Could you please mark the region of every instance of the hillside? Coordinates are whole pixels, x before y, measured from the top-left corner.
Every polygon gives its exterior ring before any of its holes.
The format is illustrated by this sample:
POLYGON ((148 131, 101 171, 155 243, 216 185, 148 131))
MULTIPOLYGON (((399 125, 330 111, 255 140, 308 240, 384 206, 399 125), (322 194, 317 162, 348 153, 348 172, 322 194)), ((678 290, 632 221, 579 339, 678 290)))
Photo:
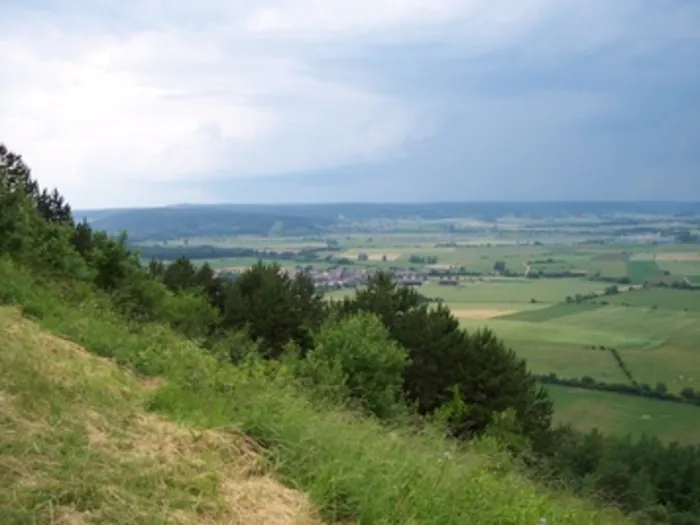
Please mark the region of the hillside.
POLYGON ((147 239, 160 239, 164 240, 180 237, 225 235, 230 233, 266 235, 272 233, 291 235, 306 235, 322 233, 324 225, 330 224, 331 219, 326 217, 313 218, 297 215, 280 213, 275 210, 261 211, 215 206, 209 207, 172 207, 126 210, 100 214, 86 214, 94 227, 104 230, 111 234, 117 234, 123 230, 128 231, 132 241, 147 239))
POLYGON ((87 345, 110 359, 95 357, 73 343, 48 333, 10 307, 0 307, 0 376, 2 385, 0 411, 5 429, 0 450, 2 524, 62 523, 316 523, 311 504, 330 522, 444 524, 473 523, 534 524, 543 516, 558 524, 625 524, 621 516, 557 492, 537 487, 492 443, 482 441, 460 449, 438 437, 408 435, 399 429, 390 434, 373 421, 314 403, 289 386, 289 380, 246 369, 221 368, 197 348, 158 327, 131 329, 108 314, 96 314, 93 304, 72 308, 46 291, 27 287, 31 279, 22 272, 10 275, 4 265, 3 282, 10 276, 17 287, 3 294, 20 300, 45 326, 87 345), (264 474, 272 471, 289 486, 307 490, 313 503, 264 474), (129 364, 145 371, 161 370, 162 377, 148 379, 128 371, 129 364), (242 429, 266 445, 264 450, 240 433, 242 429))
POLYGON ((230 430, 195 430, 145 411, 145 402, 159 383, 144 380, 104 359, 93 356, 75 344, 40 330, 34 323, 23 320, 16 309, 4 307, 0 309, 0 338, 3 342, 0 355, 0 417, 4 427, 0 439, 0 520, 5 525, 31 523, 71 524, 94 523, 132 524, 143 523, 178 523, 183 525, 199 523, 300 524, 321 523, 312 514, 308 499, 299 492, 286 488, 265 474, 264 461, 257 448, 241 434, 230 430))

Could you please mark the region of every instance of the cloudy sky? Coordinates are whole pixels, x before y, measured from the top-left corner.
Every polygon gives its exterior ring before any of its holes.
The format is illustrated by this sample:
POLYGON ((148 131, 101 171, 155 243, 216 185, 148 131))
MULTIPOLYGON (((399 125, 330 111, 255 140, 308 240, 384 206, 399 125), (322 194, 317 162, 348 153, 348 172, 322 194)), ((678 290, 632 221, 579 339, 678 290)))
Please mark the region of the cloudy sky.
POLYGON ((0 142, 22 154, 43 186, 58 186, 76 208, 159 205, 186 202, 222 202, 642 199, 700 200, 700 2, 694 0, 279 0, 0 0, 0 57, 0 142))

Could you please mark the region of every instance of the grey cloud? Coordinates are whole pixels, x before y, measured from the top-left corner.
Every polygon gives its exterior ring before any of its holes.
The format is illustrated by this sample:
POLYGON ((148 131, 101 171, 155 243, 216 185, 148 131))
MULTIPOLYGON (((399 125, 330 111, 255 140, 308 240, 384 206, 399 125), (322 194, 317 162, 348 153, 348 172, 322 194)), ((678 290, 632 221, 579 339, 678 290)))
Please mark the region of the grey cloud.
MULTIPOLYGON (((230 171, 220 169, 194 184, 161 184, 164 192, 174 191, 206 201, 421 200, 487 199, 698 199, 700 185, 700 2, 677 0, 563 0, 557 1, 531 0, 515 15, 504 10, 488 19, 455 16, 425 24, 333 35, 327 32, 309 39, 276 34, 233 32, 216 21, 226 2, 213 2, 206 8, 187 7, 180 1, 152 26, 215 34, 207 47, 193 48, 184 74, 180 57, 140 72, 152 81, 181 88, 169 96, 176 101, 206 95, 222 98, 230 88, 220 73, 226 68, 243 101, 274 113, 283 123, 266 148, 247 158, 252 172, 270 156, 280 156, 278 174, 231 180, 230 171), (343 129, 333 112, 343 108, 345 97, 355 97, 355 91, 387 103, 376 113, 371 102, 360 106, 366 114, 345 116, 342 121, 353 130, 343 129), (283 69, 288 85, 278 87, 272 79, 283 69), (346 147, 354 155, 345 155, 340 147, 361 141, 369 147, 346 147), (310 170, 309 165, 326 165, 324 169, 310 170), (211 60, 213 52, 221 53, 218 61, 211 60), (331 100, 327 90, 338 88, 331 100)), ((214 124, 197 135, 234 171, 246 146, 226 139, 214 124)), ((131 8, 121 12, 116 24, 146 26, 159 1, 146 1, 142 12, 131 8)), ((86 0, 73 0, 74 13, 87 6, 86 0)), ((42 0, 45 11, 58 3, 42 0)))

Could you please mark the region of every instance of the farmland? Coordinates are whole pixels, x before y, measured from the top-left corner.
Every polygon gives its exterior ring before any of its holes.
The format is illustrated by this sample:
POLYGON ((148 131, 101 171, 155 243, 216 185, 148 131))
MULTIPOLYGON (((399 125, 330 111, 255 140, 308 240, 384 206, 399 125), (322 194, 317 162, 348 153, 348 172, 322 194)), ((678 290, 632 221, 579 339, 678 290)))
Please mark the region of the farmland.
MULTIPOLYGON (((304 235, 285 235, 277 230, 266 235, 205 235, 140 240, 139 246, 178 248, 186 255, 199 246, 254 250, 245 257, 208 257, 196 260, 221 270, 243 270, 260 259, 288 268, 305 269, 321 277, 330 268, 344 268, 357 272, 369 269, 423 275, 418 292, 427 298, 445 303, 468 331, 488 326, 526 361, 533 373, 568 378, 588 377, 607 384, 629 384, 630 379, 610 353, 614 348, 636 382, 677 395, 688 389, 700 391, 700 244, 674 242, 653 232, 678 228, 680 218, 650 214, 603 220, 594 216, 523 217, 505 216, 488 220, 471 217, 415 218, 355 218, 351 222, 304 235), (643 235, 627 235, 625 231, 647 231, 643 235)), ((653 434, 667 440, 700 440, 700 407, 610 392, 547 385, 555 402, 555 419, 586 428, 596 426, 609 433, 653 434)), ((329 299, 354 293, 354 283, 326 292, 329 299)), ((699 236, 700 224, 690 219, 682 227, 699 236)))
POLYGON ((694 407, 602 392, 556 386, 547 387, 555 405, 555 422, 572 424, 583 430, 590 430, 594 428, 603 428, 610 432, 623 435, 628 433, 637 438, 644 434, 656 436, 665 441, 677 440, 688 443, 697 442, 698 424, 698 409, 694 407))
MULTIPOLYGON (((585 375, 608 382, 617 382, 622 379, 604 364, 607 358, 612 366, 616 366, 608 354, 589 349, 591 345, 617 348, 638 381, 652 385, 663 381, 671 391, 680 392, 684 387, 700 388, 700 354, 696 345, 700 338, 700 325, 697 312, 687 312, 670 309, 656 309, 612 306, 593 308, 562 305, 551 312, 568 312, 568 315, 545 318, 546 309, 486 321, 463 319, 465 327, 473 329, 486 326, 492 329, 520 354, 527 359, 532 370, 538 373, 554 373, 566 377, 579 377, 585 375), (528 315, 532 320, 520 320, 528 315), (539 320, 534 314, 540 314, 539 320)), ((684 292, 697 295, 698 292, 684 292)))

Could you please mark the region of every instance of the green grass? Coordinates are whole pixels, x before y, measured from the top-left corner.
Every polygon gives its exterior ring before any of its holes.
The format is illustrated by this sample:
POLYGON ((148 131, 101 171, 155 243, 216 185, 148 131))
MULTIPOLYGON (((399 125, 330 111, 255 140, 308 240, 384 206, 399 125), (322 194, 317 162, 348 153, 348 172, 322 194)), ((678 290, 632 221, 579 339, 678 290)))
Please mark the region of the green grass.
POLYGON ((484 311, 490 312, 499 315, 499 319, 508 317, 512 315, 516 315, 520 312, 524 312, 535 311, 547 307, 547 304, 538 303, 534 304, 528 303, 499 303, 495 302, 487 303, 475 303, 445 303, 457 318, 469 318, 472 312, 476 312, 476 315, 484 311))
POLYGON ((587 266, 592 273, 599 272, 602 277, 617 278, 627 277, 628 275, 627 262, 614 260, 612 261, 593 261, 587 266))
MULTIPOLYGON (((489 320, 461 319, 462 326, 472 329, 482 326, 490 327, 511 346, 519 356, 524 357, 532 370, 538 373, 553 372, 564 377, 578 377, 585 375, 608 382, 626 382, 625 378, 608 365, 604 359, 584 349, 591 345, 618 348, 636 380, 653 385, 663 381, 671 391, 678 393, 685 387, 700 388, 700 354, 697 343, 700 339, 700 328, 697 311, 684 312, 680 310, 620 307, 614 305, 591 309, 582 305, 569 305, 580 309, 573 314, 546 319, 548 309, 531 311, 489 320)), ((567 305, 558 305, 551 311, 566 311, 567 305)))
POLYGON ((179 522, 184 525, 212 522, 261 523, 260 516, 272 517, 279 507, 290 512, 292 503, 306 501, 300 493, 285 502, 286 490, 260 475, 248 479, 248 473, 261 472, 262 462, 239 434, 221 431, 196 431, 145 411, 144 406, 150 394, 150 385, 107 361, 92 356, 76 345, 42 332, 32 323, 23 320, 15 308, 1 307, 0 312, 0 420, 0 512, 3 525, 38 523, 105 523, 127 525, 179 522), (261 498, 250 481, 270 490, 268 498, 261 498), (249 505, 230 505, 236 499, 249 505))
POLYGON ((633 339, 647 341, 643 344, 626 344, 627 348, 655 349, 665 342, 678 331, 693 330, 697 315, 692 313, 673 310, 653 310, 649 308, 632 308, 610 305, 603 308, 583 311, 576 315, 557 320, 556 324, 564 329, 575 329, 605 332, 620 335, 625 334, 633 339))
MULTIPOLYGON (((528 323, 512 321, 497 319, 488 323, 498 334, 503 336, 520 355, 527 358, 531 365, 539 362, 538 350, 550 346, 574 349, 589 345, 601 345, 618 348, 636 380, 653 385, 657 382, 665 382, 671 391, 678 392, 685 387, 699 388, 700 383, 700 355, 697 344, 700 339, 700 326, 697 312, 672 310, 607 306, 599 309, 591 310, 541 323, 528 323)), ((550 370, 536 370, 544 372, 554 372, 561 375, 571 375, 567 371, 556 366, 553 360, 550 370)), ((569 366, 589 370, 591 365, 584 361, 573 360, 569 366)), ((608 381, 601 373, 586 373, 595 378, 608 381)))
POLYGON ((593 272, 598 271, 602 276, 619 278, 629 276, 633 283, 641 283, 645 280, 654 280, 663 279, 665 271, 669 271, 673 276, 680 277, 696 274, 700 274, 700 261, 678 261, 658 259, 657 255, 666 253, 681 254, 688 252, 697 252, 697 248, 689 248, 683 245, 673 245, 653 248, 651 252, 649 246, 625 246, 602 248, 596 248, 597 252, 585 267, 593 272))
POLYGON ((606 434, 625 436, 630 433, 636 439, 644 434, 657 437, 667 442, 674 441, 691 444, 700 444, 700 433, 698 433, 698 421, 700 417, 700 408, 689 405, 673 403, 638 397, 548 384, 546 388, 555 404, 555 420, 559 423, 570 423, 576 428, 587 430, 595 428, 606 434))
POLYGON ((654 288, 638 289, 610 296, 604 298, 612 304, 618 304, 626 303, 633 307, 648 308, 656 307, 660 309, 666 309, 686 311, 700 311, 700 291, 652 287, 654 288))
POLYGON ((654 260, 641 259, 639 260, 631 260, 627 262, 627 274, 631 282, 635 284, 640 284, 646 281, 653 281, 664 277, 664 274, 657 264, 654 260))
POLYGON ((594 314, 605 311, 601 309, 581 313, 547 322, 534 323, 527 321, 519 321, 502 318, 486 320, 463 320, 462 324, 467 328, 476 328, 480 326, 487 326, 512 345, 517 352, 525 343, 530 342, 534 343, 545 342, 581 348, 591 345, 601 345, 619 348, 654 348, 665 342, 664 338, 653 339, 648 335, 631 332, 615 331, 602 326, 596 328, 588 323, 579 322, 578 325, 570 324, 573 320, 578 321, 583 315, 594 314))
POLYGON ((627 379, 608 352, 600 350, 594 350, 574 345, 563 345, 555 343, 527 341, 517 347, 517 354, 526 359, 528 366, 534 373, 543 374, 554 372, 562 377, 573 378, 585 376, 593 377, 600 381, 611 383, 629 383, 627 379))
POLYGON ((548 373, 553 372, 562 377, 580 377, 586 375, 608 382, 627 383, 626 379, 608 352, 590 350, 589 345, 602 345, 607 347, 642 346, 648 344, 648 339, 628 337, 604 331, 594 331, 584 328, 573 328, 551 322, 512 321, 506 317, 486 320, 461 319, 461 324, 469 330, 486 326, 493 330, 509 346, 521 357, 526 359, 529 368, 536 373, 548 373))
POLYGON ((235 433, 227 439, 225 429, 239 429, 265 446, 265 462, 282 482, 306 492, 327 522, 346 520, 368 524, 434 524, 491 523, 532 525, 542 517, 560 525, 622 524, 627 521, 613 511, 603 510, 559 492, 543 489, 526 477, 491 440, 482 440, 460 447, 433 434, 413 435, 396 428, 392 434, 378 423, 336 408, 314 403, 294 386, 284 367, 275 371, 256 362, 239 369, 217 362, 192 343, 182 340, 160 326, 127 326, 102 306, 102 302, 83 290, 84 304, 68 304, 49 288, 36 286, 26 274, 0 261, 0 298, 21 303, 41 319, 42 327, 73 338, 89 350, 142 373, 161 375, 162 383, 139 380, 101 360, 100 373, 86 374, 75 357, 64 358, 32 322, 15 330, 16 317, 11 309, 0 309, 5 339, 9 333, 18 339, 16 346, 2 345, 3 429, 10 420, 14 433, 2 433, 0 491, 7 524, 52 523, 62 514, 94 523, 163 523, 181 508, 180 523, 187 523, 193 513, 200 522, 274 523, 274 518, 259 512, 267 502, 283 515, 301 498, 282 491, 277 484, 264 484, 245 478, 250 464, 235 433), (255 489, 259 499, 234 507, 236 501, 226 497, 227 486, 240 501, 246 488, 255 489), (242 510, 250 514, 224 519, 230 513, 242 510), (228 483, 244 476, 240 486, 228 483), (146 407, 162 416, 145 413, 146 407), (176 455, 172 462, 162 455, 176 455))
POLYGON ((657 259, 656 261, 658 266, 664 271, 669 271, 673 276, 681 277, 700 276, 700 261, 666 261, 657 259))
POLYGON ((570 278, 542 279, 509 278, 495 281, 473 279, 472 284, 468 280, 458 287, 441 286, 434 282, 423 285, 418 291, 428 297, 440 297, 449 303, 469 304, 510 303, 515 304, 530 303, 533 298, 539 303, 550 304, 564 302, 566 295, 585 294, 602 290, 603 285, 583 279, 570 278))
POLYGON ((632 262, 648 261, 654 261, 654 257, 655 257, 654 253, 645 251, 636 251, 635 253, 631 254, 628 260, 632 262))
POLYGON ((629 259, 629 255, 625 253, 616 251, 604 251, 595 255, 592 259, 595 262, 625 262, 629 259))
MULTIPOLYGON (((497 308, 520 311, 545 308, 549 305, 564 302, 566 295, 584 294, 602 291, 603 284, 575 278, 541 279, 511 278, 462 278, 462 284, 455 286, 442 286, 434 279, 415 289, 420 293, 430 298, 441 298, 447 303, 457 308, 497 308), (534 298, 536 303, 530 301, 534 298)), ((344 289, 326 293, 327 297, 337 299, 354 294, 354 289, 344 289)))
POLYGON ((542 309, 523 311, 503 317, 500 319, 517 321, 540 322, 547 321, 571 315, 575 315, 582 312, 595 310, 604 306, 598 301, 587 301, 579 304, 575 303, 566 303, 556 304, 542 309))
POLYGON ((355 290, 351 288, 346 288, 344 289, 327 291, 323 294, 327 300, 341 300, 346 297, 351 297, 355 294, 355 290))

